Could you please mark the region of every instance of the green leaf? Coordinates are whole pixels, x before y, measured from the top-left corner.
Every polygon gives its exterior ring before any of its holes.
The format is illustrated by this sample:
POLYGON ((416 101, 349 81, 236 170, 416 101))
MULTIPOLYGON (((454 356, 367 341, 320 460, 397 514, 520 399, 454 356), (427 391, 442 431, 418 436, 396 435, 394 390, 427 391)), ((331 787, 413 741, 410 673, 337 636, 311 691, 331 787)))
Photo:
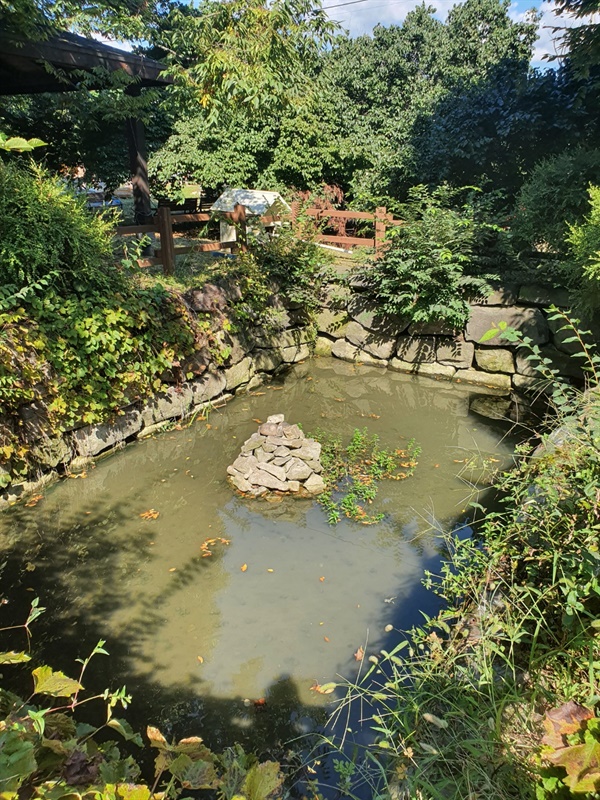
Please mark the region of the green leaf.
POLYGON ((0 664, 11 664, 22 663, 26 662, 30 660, 30 656, 24 652, 19 652, 12 651, 0 653, 0 664))
POLYGON ((260 764, 256 764, 250 769, 245 778, 242 790, 249 800, 265 800, 275 793, 279 788, 283 782, 283 777, 280 772, 280 765, 276 762, 268 761, 260 764))
POLYGON ((479 342, 482 343, 489 341, 494 338, 499 334, 500 330, 495 328, 494 328, 485 332, 480 339, 479 342))
POLYGON ((216 778, 216 772, 212 763, 199 760, 194 762, 187 754, 180 754, 169 766, 168 768, 172 775, 179 780, 183 787, 187 789, 202 789, 210 788, 216 778))
POLYGON ((66 676, 60 671, 54 672, 49 666, 43 666, 34 670, 32 674, 34 678, 34 694, 46 694, 55 697, 71 697, 84 687, 79 682, 66 676))
POLYGON ((583 793, 588 792, 593 794, 600 786, 600 742, 591 737, 585 743, 560 749, 546 756, 555 766, 562 766, 568 774, 562 781, 574 792, 583 793))
POLYGON ((0 793, 17 791, 23 781, 36 771, 37 765, 34 755, 34 745, 22 738, 22 731, 10 730, 0 734, 0 793))
POLYGON ((127 741, 131 741, 140 746, 144 746, 139 733, 134 732, 130 724, 125 720, 116 718, 112 718, 107 722, 107 726, 119 732, 122 737, 127 741))

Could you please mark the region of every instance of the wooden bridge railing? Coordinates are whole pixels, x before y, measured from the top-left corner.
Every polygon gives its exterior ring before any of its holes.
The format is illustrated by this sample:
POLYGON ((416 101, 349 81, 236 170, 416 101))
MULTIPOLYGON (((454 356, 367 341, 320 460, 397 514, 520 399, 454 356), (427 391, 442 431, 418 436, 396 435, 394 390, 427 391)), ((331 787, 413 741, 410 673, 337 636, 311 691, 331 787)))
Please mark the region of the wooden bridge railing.
POLYGON ((160 248, 156 249, 153 257, 138 259, 139 267, 147 267, 162 264, 164 273, 169 276, 174 272, 176 256, 194 252, 217 251, 223 249, 235 248, 236 242, 209 242, 199 243, 190 246, 176 247, 173 234, 174 226, 185 223, 198 222, 209 222, 213 216, 207 213, 173 214, 170 207, 159 207, 153 223, 142 225, 118 226, 115 232, 119 235, 158 233, 160 237, 160 248))
MULTIPOLYGON (((214 218, 210 213, 192 213, 174 214, 168 206, 159 207, 154 222, 144 225, 118 226, 116 230, 118 235, 158 233, 160 237, 160 248, 156 249, 153 257, 138 259, 139 267, 147 267, 162 264, 165 275, 172 275, 175 268, 175 260, 177 256, 193 252, 208 252, 226 249, 233 250, 245 246, 244 233, 246 222, 246 214, 243 206, 237 205, 234 212, 224 215, 240 228, 239 241, 217 242, 204 242, 186 246, 175 246, 173 231, 178 224, 207 222, 214 218)), ((381 250, 388 227, 403 224, 389 213, 385 207, 378 207, 374 213, 310 207, 300 210, 299 204, 293 202, 291 218, 293 222, 302 213, 319 220, 344 220, 344 233, 336 234, 320 234, 315 237, 317 241, 343 247, 361 247, 374 248, 376 252, 381 250), (345 235, 345 224, 351 220, 360 220, 374 223, 374 237, 349 236, 345 235)), ((276 221, 273 217, 264 217, 260 220, 267 225, 276 221)))

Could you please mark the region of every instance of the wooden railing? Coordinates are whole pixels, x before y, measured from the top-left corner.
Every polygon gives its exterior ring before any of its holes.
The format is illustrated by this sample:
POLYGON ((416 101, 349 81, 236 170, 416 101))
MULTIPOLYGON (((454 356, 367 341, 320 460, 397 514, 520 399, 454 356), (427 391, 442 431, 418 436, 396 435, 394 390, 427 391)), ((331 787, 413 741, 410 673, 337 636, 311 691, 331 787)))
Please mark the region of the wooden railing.
POLYGON ((378 252, 381 248, 385 239, 387 227, 401 225, 402 221, 394 218, 385 207, 377 207, 374 213, 370 212, 351 211, 332 209, 321 209, 313 207, 301 209, 299 203, 292 203, 292 218, 296 220, 301 213, 321 221, 334 219, 337 224, 341 221, 359 220, 371 222, 374 226, 374 237, 346 236, 344 224, 344 233, 331 234, 320 234, 316 236, 317 241, 340 246, 361 247, 373 248, 378 252))
MULTIPOLYGON (((153 223, 143 225, 117 226, 116 233, 122 235, 157 233, 160 237, 160 248, 156 249, 153 257, 143 258, 137 261, 140 267, 147 267, 162 264, 164 273, 169 276, 174 273, 176 256, 195 252, 207 252, 211 251, 245 249, 245 240, 246 214, 243 206, 237 205, 234 212, 222 215, 238 227, 238 241, 222 242, 218 241, 202 242, 186 246, 175 246, 173 231, 178 224, 208 222, 214 218, 210 213, 192 213, 174 214, 168 206, 159 207, 153 223)), ((320 221, 333 220, 339 225, 340 220, 344 221, 344 233, 317 234, 316 240, 323 243, 346 247, 359 247, 374 248, 376 252, 381 250, 388 227, 402 224, 401 220, 394 219, 385 207, 378 207, 374 213, 331 209, 321 209, 313 207, 301 209, 298 203, 293 203, 291 216, 292 224, 301 213, 320 221), (346 222, 352 220, 365 221, 374 224, 374 237, 350 236, 345 235, 346 222)), ((261 222, 266 226, 280 220, 270 217, 262 217, 261 222)))
POLYGON ((158 233, 160 237, 160 248, 155 249, 155 256, 139 259, 138 263, 140 267, 147 267, 162 264, 164 273, 169 276, 174 273, 176 256, 194 252, 205 252, 236 248, 236 242, 203 242, 188 246, 176 247, 173 232, 174 227, 180 224, 207 222, 213 219, 212 215, 207 213, 173 214, 170 207, 159 207, 153 223, 142 225, 118 226, 115 232, 119 235, 158 233))

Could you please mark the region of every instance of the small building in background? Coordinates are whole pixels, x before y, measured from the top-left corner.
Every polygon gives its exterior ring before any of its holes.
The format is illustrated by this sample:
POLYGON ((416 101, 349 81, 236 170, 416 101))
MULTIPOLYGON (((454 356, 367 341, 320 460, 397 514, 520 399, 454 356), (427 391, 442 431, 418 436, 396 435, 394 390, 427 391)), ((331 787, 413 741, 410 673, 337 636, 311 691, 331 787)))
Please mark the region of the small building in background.
MULTIPOLYGON (((278 192, 256 190, 237 188, 225 190, 211 207, 211 212, 226 214, 233 214, 239 205, 244 209, 246 222, 246 234, 258 234, 262 232, 272 233, 276 226, 281 224, 281 218, 291 213, 292 209, 278 192), (261 222, 262 217, 268 217, 268 222, 261 222)), ((237 240, 237 233, 236 226, 226 219, 222 219, 220 223, 220 242, 233 242, 237 240)))

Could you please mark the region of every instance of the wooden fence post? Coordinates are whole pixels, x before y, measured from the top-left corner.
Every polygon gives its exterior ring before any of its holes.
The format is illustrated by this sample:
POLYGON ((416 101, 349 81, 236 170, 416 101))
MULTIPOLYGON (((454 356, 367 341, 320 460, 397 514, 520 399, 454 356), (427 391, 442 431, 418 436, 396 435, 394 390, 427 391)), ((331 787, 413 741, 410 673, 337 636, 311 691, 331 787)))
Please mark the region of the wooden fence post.
POLYGON ((163 266, 163 271, 165 275, 173 275, 175 267, 175 254, 171 213, 170 207, 162 206, 158 208, 157 216, 158 226, 160 237, 161 255, 161 259, 163 266))
POLYGON ((387 213, 386 207, 377 207, 375 214, 375 250, 378 255, 381 250, 385 238, 386 228, 386 223, 385 221, 387 213))

